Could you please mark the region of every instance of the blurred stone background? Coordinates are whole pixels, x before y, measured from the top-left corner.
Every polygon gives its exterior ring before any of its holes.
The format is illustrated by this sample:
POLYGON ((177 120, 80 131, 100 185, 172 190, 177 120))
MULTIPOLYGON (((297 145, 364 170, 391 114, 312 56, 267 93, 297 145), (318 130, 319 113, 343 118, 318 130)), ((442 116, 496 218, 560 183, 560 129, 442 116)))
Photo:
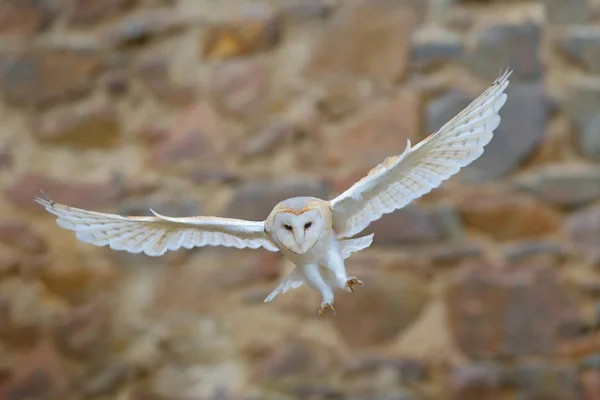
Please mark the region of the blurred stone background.
POLYGON ((1 0, 0 17, 0 399, 241 400, 335 399, 416 400, 535 400, 600 399, 600 114, 600 9, 598 1, 352 0, 1 0), (347 259, 349 271, 366 281, 356 295, 341 293, 336 300, 337 317, 317 320, 319 296, 305 286, 264 305, 262 301, 290 268, 276 253, 208 248, 171 253, 159 258, 136 256, 80 243, 31 200, 42 189, 57 202, 98 211, 147 216, 149 207, 171 216, 205 214, 260 219, 282 198, 306 194, 330 198, 340 193, 385 157, 403 151, 408 137, 414 143, 442 125, 478 95, 507 67, 514 69, 501 124, 482 158, 434 192, 372 225, 374 246, 347 259))

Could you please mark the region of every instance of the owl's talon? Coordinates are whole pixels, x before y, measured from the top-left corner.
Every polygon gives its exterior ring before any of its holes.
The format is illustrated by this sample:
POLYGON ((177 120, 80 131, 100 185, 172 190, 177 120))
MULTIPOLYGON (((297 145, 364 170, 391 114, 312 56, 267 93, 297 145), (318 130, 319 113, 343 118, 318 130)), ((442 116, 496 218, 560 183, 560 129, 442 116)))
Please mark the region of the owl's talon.
POLYGON ((336 315, 336 313, 334 307, 330 304, 326 303, 322 303, 319 310, 317 315, 320 320, 327 309, 331 310, 334 316, 336 315))
POLYGON ((354 286, 359 285, 362 287, 364 286, 364 285, 363 281, 358 279, 355 277, 351 277, 347 280, 347 284, 349 288, 353 293, 354 291, 354 286))

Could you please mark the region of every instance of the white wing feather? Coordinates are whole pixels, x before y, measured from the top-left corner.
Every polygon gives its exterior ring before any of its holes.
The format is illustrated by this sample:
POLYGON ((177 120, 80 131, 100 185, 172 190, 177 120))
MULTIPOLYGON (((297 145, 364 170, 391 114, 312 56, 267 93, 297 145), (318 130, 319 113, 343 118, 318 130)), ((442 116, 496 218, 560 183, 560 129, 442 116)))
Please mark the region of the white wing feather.
POLYGON ((489 88, 458 114, 437 131, 412 148, 409 140, 406 148, 402 154, 388 158, 369 172, 365 177, 330 202, 333 213, 333 225, 338 239, 350 237, 362 231, 372 222, 379 219, 383 214, 390 213, 405 206, 412 201, 427 193, 458 172, 462 168, 481 156, 484 146, 491 141, 494 131, 500 123, 499 111, 505 103, 507 96, 504 92, 509 82, 512 71, 508 70, 497 78, 489 88))
POLYGON ((259 222, 215 217, 196 217, 174 218, 163 216, 153 211, 155 217, 135 217, 95 212, 67 206, 49 200, 36 197, 35 201, 45 207, 47 211, 57 216, 57 224, 63 228, 75 231, 78 239, 84 242, 98 246, 108 246, 112 249, 126 251, 132 253, 144 253, 150 256, 160 256, 169 250, 173 251, 182 248, 190 249, 194 247, 211 246, 219 246, 256 249, 262 246, 270 251, 277 252, 277 248, 266 235, 263 222, 259 222))

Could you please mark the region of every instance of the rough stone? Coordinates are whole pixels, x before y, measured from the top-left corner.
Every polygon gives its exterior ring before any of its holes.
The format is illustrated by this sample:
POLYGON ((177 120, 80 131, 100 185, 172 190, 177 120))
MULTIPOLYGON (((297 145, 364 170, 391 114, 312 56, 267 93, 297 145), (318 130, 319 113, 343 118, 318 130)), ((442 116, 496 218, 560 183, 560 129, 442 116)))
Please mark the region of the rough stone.
POLYGON ((517 367, 515 372, 517 388, 517 395, 519 399, 542 399, 563 400, 580 399, 584 398, 582 389, 576 369, 572 366, 568 365, 551 365, 539 363, 520 363, 517 367))
POLYGON ((546 18, 549 23, 558 25, 565 24, 576 24, 588 21, 592 12, 589 1, 585 0, 572 0, 567 2, 559 0, 544 0, 543 2, 545 9, 546 18))
POLYGON ((328 194, 328 188, 324 183, 313 181, 298 181, 300 180, 276 184, 265 182, 252 182, 241 185, 236 191, 223 214, 235 218, 260 221, 265 219, 269 214, 274 206, 281 201, 292 197, 311 196, 321 198, 327 198, 328 194))
POLYGON ((157 9, 151 9, 141 10, 129 15, 122 20, 114 24, 106 26, 102 33, 102 38, 105 46, 126 48, 127 47, 143 46, 160 35, 166 35, 181 31, 186 26, 188 22, 185 17, 171 8, 157 9))
POLYGON ((333 6, 333 5, 326 0, 288 0, 283 2, 280 8, 280 12, 286 21, 302 21, 312 19, 323 19, 330 16, 333 6))
POLYGON ((97 298, 86 304, 80 306, 57 320, 54 325, 54 335, 60 349, 67 355, 72 357, 91 358, 91 357, 98 358, 104 354, 109 350, 110 337, 111 329, 110 325, 111 313, 110 307, 106 299, 101 298, 97 298))
POLYGON ((493 80, 498 76, 501 68, 511 68, 513 72, 512 81, 523 79, 539 79, 543 73, 543 69, 540 56, 541 27, 536 23, 529 21, 520 25, 512 24, 491 26, 485 29, 479 38, 475 50, 466 54, 463 59, 466 66, 483 78, 493 80))
POLYGON ((582 377, 582 384, 585 395, 585 400, 596 400, 600 399, 600 370, 597 369, 584 373, 582 377))
POLYGON ((397 154, 406 148, 408 138, 414 143, 418 141, 419 129, 419 100, 416 94, 407 90, 401 90, 388 101, 377 105, 363 115, 360 119, 343 130, 337 135, 331 135, 326 138, 327 146, 322 149, 327 160, 335 166, 344 167, 349 171, 351 183, 361 178, 372 168, 383 161, 386 157, 397 154), (400 114, 404 118, 397 118, 400 114), (357 173, 359 178, 355 180, 357 173))
POLYGON ((500 187, 486 187, 482 188, 470 188, 457 193, 454 199, 455 207, 468 224, 481 230, 498 240, 512 240, 537 237, 558 230, 561 222, 560 215, 556 210, 538 201, 530 195, 508 191, 500 187))
POLYGON ((304 341, 291 338, 282 343, 270 350, 259 366, 259 370, 264 377, 268 379, 281 379, 290 377, 299 378, 297 377, 317 376, 321 375, 326 369, 327 363, 327 355, 323 349, 315 349, 316 346, 310 344, 304 341))
POLYGON ((541 83, 524 83, 512 81, 506 91, 508 100, 500 112, 502 120, 500 126, 495 130, 493 139, 485 148, 483 155, 461 171, 460 176, 461 180, 472 182, 486 181, 498 178, 510 173, 527 159, 539 146, 544 137, 549 120, 552 106, 541 83))
POLYGON ((0 145, 0 171, 4 170, 9 169, 13 166, 13 156, 11 151, 6 147, 0 145))
POLYGON ((411 55, 411 61, 417 69, 425 70, 439 66, 445 63, 457 60, 463 55, 464 49, 459 37, 455 36, 450 32, 444 31, 432 38, 428 37, 420 40, 413 40, 411 55))
POLYGON ((504 251, 504 255, 506 259, 513 262, 537 256, 548 256, 560 258, 566 255, 566 249, 559 243, 541 240, 533 240, 529 241, 525 241, 505 246, 504 251))
POLYGON ((0 280, 8 276, 15 274, 18 270, 20 263, 16 253, 10 249, 0 248, 0 280))
POLYGON ((281 258, 279 254, 263 251, 249 250, 239 250, 233 253, 228 253, 221 256, 217 267, 208 269, 205 275, 204 282, 210 282, 211 289, 224 290, 228 290, 250 286, 259 283, 270 282, 274 284, 277 278, 279 278, 281 267, 281 258), (223 267, 229 265, 236 265, 236 274, 222 274, 223 267))
POLYGON ((446 291, 446 303, 451 331, 457 344, 465 354, 472 357, 487 356, 520 356, 553 354, 567 334, 564 328, 577 318, 576 310, 566 288, 559 280, 556 270, 535 265, 519 270, 507 270, 484 264, 472 264, 464 267, 446 291), (541 325, 538 321, 545 321, 541 325))
POLYGON ((9 1, 5 1, 0 4, 0 35, 11 35, 28 36, 36 33, 48 26, 54 16, 53 8, 50 2, 43 0, 29 1, 31 0, 13 0, 9 1))
POLYGON ((567 113, 572 124, 576 130, 578 135, 579 149, 584 155, 596 161, 600 160, 600 118, 597 111, 600 106, 600 80, 592 79, 589 80, 585 79, 576 83, 570 88, 565 107, 567 113))
POLYGON ((454 243, 442 244, 428 251, 429 257, 435 266, 454 266, 468 259, 477 258, 481 257, 484 253, 484 250, 482 246, 475 243, 469 243, 458 242, 454 243))
POLYGON ((281 123, 272 123, 259 130, 257 134, 243 143, 241 153, 246 156, 264 156, 269 154, 287 139, 291 137, 295 130, 289 125, 281 123))
POLYGON ((5 97, 9 102, 18 106, 24 106, 43 107, 55 102, 79 98, 91 91, 94 79, 103 68, 104 62, 102 54, 94 48, 75 49, 45 48, 32 46, 17 50, 0 52, 0 87, 5 97))
POLYGON ((0 277, 18 274, 24 279, 38 276, 40 272, 48 265, 51 259, 49 252, 47 241, 29 225, 19 219, 13 218, 0 219, 0 277))
POLYGON ((424 281, 415 275, 408 272, 389 274, 383 276, 365 271, 359 278, 365 282, 364 287, 355 289, 355 294, 341 294, 337 296, 335 301, 336 315, 332 320, 339 333, 351 347, 379 345, 389 343, 416 320, 425 306, 428 299, 428 291, 424 281))
POLYGON ((7 345, 18 348, 30 346, 40 338, 48 324, 65 313, 65 305, 48 295, 40 283, 22 282, 19 277, 4 279, 0 284, 0 337, 7 345))
POLYGON ((7 218, 0 219, 0 242, 8 246, 14 251, 19 251, 27 253, 31 255, 40 255, 48 253, 48 244, 45 238, 33 229, 32 226, 15 217, 9 217, 7 218))
POLYGON ((598 245, 600 238, 600 207, 596 206, 592 206, 581 210, 571 214, 567 220, 565 226, 566 231, 568 234, 572 248, 575 253, 580 255, 592 262, 600 263, 600 248, 598 245))
POLYGON ((473 97, 461 91, 454 90, 445 93, 432 100, 426 107, 426 130, 427 134, 433 133, 442 127, 447 122, 455 116, 474 100, 473 97))
POLYGON ((589 356, 588 356, 580 362, 579 366, 583 369, 587 370, 592 369, 596 369, 600 368, 600 353, 596 353, 589 356))
POLYGON ((583 206, 592 202, 600 197, 600 167, 590 166, 570 166, 566 164, 558 164, 545 167, 537 171, 523 174, 516 177, 514 181, 514 186, 519 189, 529 192, 549 203, 560 207, 571 208, 583 206))
POLYGON ((209 92, 218 106, 227 113, 233 116, 247 118, 262 119, 267 111, 267 97, 269 85, 268 65, 258 60, 252 59, 233 59, 217 64, 214 68, 209 82, 209 92))
POLYGON ((193 105, 181 113, 164 139, 155 144, 153 154, 153 161, 161 165, 173 164, 177 165, 188 163, 195 165, 208 163, 210 165, 224 155, 229 146, 230 140, 222 130, 221 122, 212 108, 204 102, 200 102, 193 105))
POLYGON ((115 396, 120 386, 126 382, 129 377, 131 377, 131 369, 124 362, 114 362, 114 363, 102 366, 102 368, 86 377, 86 381, 82 390, 83 393, 88 396, 115 396))
POLYGON ((0 398, 15 400, 34 399, 55 400, 67 398, 69 393, 70 380, 65 363, 53 347, 48 342, 41 342, 20 356, 11 369, 9 378, 0 382, 0 398))
POLYGON ((443 227, 436 215, 421 208, 415 204, 409 204, 409 205, 376 221, 373 222, 367 229, 375 234, 374 239, 374 245, 383 246, 395 246, 401 244, 407 244, 421 242, 437 242, 445 238, 443 227))
POLYGON ((587 27, 574 27, 558 39, 557 43, 562 52, 573 61, 578 63, 586 68, 590 72, 595 74, 600 73, 600 56, 598 55, 600 51, 600 30, 596 27, 587 27))
POLYGON ((151 57, 146 57, 141 59, 136 66, 136 70, 140 78, 149 90, 157 99, 176 106, 188 106, 193 103, 196 96, 195 89, 192 85, 186 85, 174 82, 170 75, 169 56, 161 53, 152 53, 151 57))
POLYGON ((88 25, 97 23, 110 16, 123 11, 137 2, 137 0, 104 0, 100 2, 92 0, 75 0, 73 4, 73 8, 68 21, 74 25, 88 25))
MULTIPOLYGON (((39 277, 41 281, 45 284, 50 291, 67 299, 73 303, 78 303, 87 299, 91 295, 107 289, 117 281, 118 273, 115 266, 107 260, 102 258, 98 259, 76 255, 72 255, 65 258, 61 257, 53 262, 48 262, 40 268, 39 277)), ((65 232, 60 233, 67 233, 72 239, 74 235, 65 232)))
POLYGON ((42 141, 47 141, 58 144, 65 144, 80 147, 110 147, 120 144, 121 134, 116 107, 107 100, 101 100, 91 99, 74 104, 60 107, 44 112, 34 122, 36 137, 42 141))
POLYGON ((316 106, 321 116, 334 121, 341 120, 352 115, 360 109, 369 99, 373 94, 369 91, 364 90, 364 86, 358 81, 345 79, 342 77, 332 77, 321 83, 321 87, 322 91, 316 103, 316 106))
POLYGON ((326 77, 333 76, 344 76, 350 79, 362 78, 371 80, 380 84, 390 84, 402 78, 408 66, 411 46, 411 35, 417 23, 417 18, 412 10, 403 2, 392 2, 384 0, 352 2, 334 14, 314 49, 306 71, 311 76, 326 77))
POLYGON ((274 48, 278 44, 281 39, 282 34, 281 19, 269 12, 264 13, 260 12, 248 16, 219 23, 212 24, 203 35, 203 41, 201 45, 203 58, 210 60, 223 60, 241 56, 246 56, 254 54, 266 52, 274 48))
POLYGON ((5 194, 10 201, 16 206, 20 208, 45 212, 41 206, 33 201, 33 197, 40 196, 40 190, 42 190, 53 200, 62 204, 67 204, 74 207, 88 209, 107 203, 118 197, 118 188, 109 182, 90 182, 86 183, 80 182, 67 182, 32 172, 27 172, 17 178, 13 184, 8 186, 5 190, 5 194))
POLYGON ((451 394, 450 398, 453 400, 468 400, 495 399, 494 395, 504 386, 504 372, 501 366, 488 363, 475 363, 455 368, 451 374, 450 380, 451 394))

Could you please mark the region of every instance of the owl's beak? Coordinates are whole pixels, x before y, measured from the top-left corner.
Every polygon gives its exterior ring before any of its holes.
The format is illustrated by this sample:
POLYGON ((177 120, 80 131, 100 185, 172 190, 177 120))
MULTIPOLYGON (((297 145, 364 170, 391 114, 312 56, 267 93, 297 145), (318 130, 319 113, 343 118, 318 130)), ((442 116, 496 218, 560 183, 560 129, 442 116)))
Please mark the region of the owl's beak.
POLYGON ((297 237, 295 231, 293 234, 294 239, 298 249, 300 250, 300 254, 302 254, 306 253, 307 250, 300 244, 300 242, 297 237))

